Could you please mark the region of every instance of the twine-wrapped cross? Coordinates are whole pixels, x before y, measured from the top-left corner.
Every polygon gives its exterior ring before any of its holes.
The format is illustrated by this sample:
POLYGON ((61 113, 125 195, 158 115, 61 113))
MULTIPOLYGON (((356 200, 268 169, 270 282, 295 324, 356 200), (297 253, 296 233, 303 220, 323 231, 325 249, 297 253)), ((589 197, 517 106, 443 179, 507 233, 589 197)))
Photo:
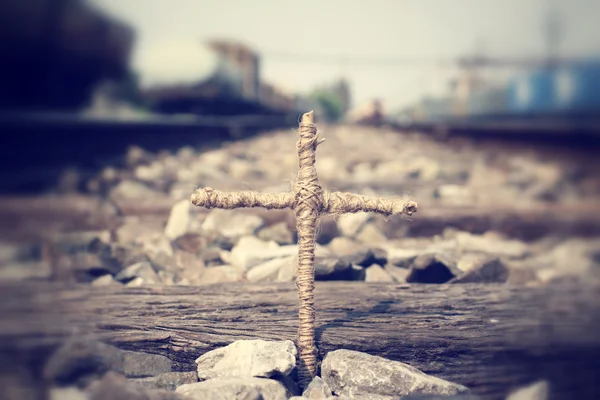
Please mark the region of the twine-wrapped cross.
POLYGON ((291 209, 295 211, 298 240, 298 265, 296 283, 299 295, 299 317, 298 340, 299 358, 298 373, 300 386, 304 388, 317 373, 317 353, 315 343, 314 274, 315 244, 315 234, 319 215, 326 213, 340 214, 344 213, 373 212, 389 216, 404 214, 411 215, 418 210, 416 202, 391 199, 373 198, 357 194, 341 192, 330 192, 323 189, 319 183, 315 167, 315 149, 325 140, 318 138, 316 127, 313 122, 313 111, 302 115, 299 127, 299 138, 297 145, 299 160, 298 177, 292 192, 274 194, 251 191, 231 192, 223 192, 207 187, 196 190, 190 198, 194 205, 209 208, 233 209, 238 208, 260 207, 268 209, 291 209))

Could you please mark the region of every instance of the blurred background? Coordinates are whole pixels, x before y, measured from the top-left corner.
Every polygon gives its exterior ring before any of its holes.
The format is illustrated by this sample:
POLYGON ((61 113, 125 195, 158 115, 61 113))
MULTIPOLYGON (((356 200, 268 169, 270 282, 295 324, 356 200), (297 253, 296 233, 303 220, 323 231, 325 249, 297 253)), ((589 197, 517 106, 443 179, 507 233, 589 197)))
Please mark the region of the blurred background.
POLYGON ((600 13, 600 4, 592 0, 540 0, 495 2, 471 0, 448 2, 397 1, 305 3, 301 11, 291 2, 262 0, 250 6, 234 1, 179 1, 175 6, 156 0, 56 0, 3 1, 0 33, 3 61, 0 90, 0 119, 9 145, 2 146, 3 169, 14 167, 9 173, 3 172, 0 191, 33 190, 55 178, 47 167, 70 162, 77 166, 88 166, 123 150, 119 144, 170 145, 179 140, 190 144, 187 132, 202 129, 205 143, 209 137, 237 136, 274 127, 294 126, 300 113, 313 108, 322 122, 386 124, 402 129, 471 131, 531 133, 569 134, 571 143, 596 136, 600 103, 600 47, 596 21, 600 13))
MULTIPOLYGON (((358 214, 337 218, 323 216, 319 227, 317 279, 436 284, 452 282, 501 283, 529 287, 566 281, 579 283, 600 282, 600 4, 594 0, 371 0, 367 1, 209 0, 3 0, 0 11, 0 281, 19 282, 34 280, 85 283, 93 286, 194 285, 234 282, 293 282, 295 272, 296 234, 293 213, 260 210, 222 211, 190 206, 190 196, 196 188, 208 186, 223 190, 287 191, 297 171, 296 134, 300 114, 314 109, 320 134, 327 140, 318 148, 316 165, 322 185, 327 189, 416 200, 420 210, 410 218, 358 214), (345 270, 332 272, 339 261, 345 270)), ((4 348, 41 336, 24 326, 0 331, 4 348)), ((466 384, 482 395, 499 382, 475 374, 466 384)), ((426 372, 453 379, 453 372, 433 359, 418 365, 426 372)), ((597 369, 584 367, 581 389, 597 386, 597 369)), ((545 369, 545 360, 538 359, 532 373, 545 369)), ((571 377, 554 371, 557 385, 571 377)))

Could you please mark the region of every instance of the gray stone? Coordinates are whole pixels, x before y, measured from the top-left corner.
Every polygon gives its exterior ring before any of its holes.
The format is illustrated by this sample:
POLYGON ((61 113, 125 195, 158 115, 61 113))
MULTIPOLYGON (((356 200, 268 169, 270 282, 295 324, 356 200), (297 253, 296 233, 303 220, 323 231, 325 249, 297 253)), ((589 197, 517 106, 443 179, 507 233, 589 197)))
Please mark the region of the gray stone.
POLYGON ((135 178, 141 181, 151 183, 155 182, 164 178, 166 172, 164 166, 159 162, 154 162, 148 165, 142 165, 135 168, 134 173, 135 178))
POLYGON ((406 283, 406 278, 408 277, 409 273, 409 269, 396 266, 391 264, 387 264, 385 267, 385 272, 386 270, 389 275, 391 275, 394 281, 400 283, 406 283))
POLYGON ((477 199, 476 195, 473 193, 469 187, 460 185, 446 184, 438 187, 434 192, 434 197, 440 199, 444 202, 448 204, 459 205, 466 205, 475 203, 477 199))
POLYGON ((210 351, 204 354, 196 360, 198 367, 198 376, 200 380, 230 377, 263 377, 267 378, 277 375, 289 375, 295 366, 297 350, 293 342, 289 341, 240 340, 232 343, 228 346, 210 351))
POLYGON ((35 262, 20 262, 22 263, 13 262, 7 265, 0 266, 0 281, 11 281, 34 280, 48 280, 52 275, 52 269, 49 263, 42 261, 35 262))
POLYGON ((332 396, 332 392, 330 388, 326 382, 320 377, 316 376, 309 384, 303 393, 303 397, 316 400, 322 400, 326 399, 331 396, 332 396))
POLYGON ((451 283, 503 283, 507 282, 509 275, 509 271, 505 264, 497 257, 485 255, 478 255, 468 260, 459 260, 457 267, 465 272, 451 281, 451 283))
POLYGON ((128 180, 123 180, 109 192, 112 199, 117 199, 121 198, 128 199, 134 199, 149 198, 156 197, 158 193, 145 184, 140 182, 128 180))
POLYGON ((374 171, 375 176, 379 179, 389 179, 391 178, 395 179, 405 176, 407 169, 407 165, 405 160, 397 160, 384 161, 378 164, 374 171))
POLYGON ((550 396, 550 386, 548 381, 542 380, 531 384, 523 388, 521 388, 511 393, 505 400, 548 400, 550 396))
POLYGON ((350 269, 351 275, 350 274, 351 278, 350 280, 357 281, 364 281, 366 278, 366 270, 364 267, 357 265, 352 265, 350 269))
POLYGON ((280 245, 285 245, 294 243, 294 236, 288 227, 287 223, 281 222, 276 224, 269 226, 259 230, 257 236, 261 239, 265 241, 274 241, 280 245))
POLYGON ((411 283, 445 283, 456 277, 459 273, 454 262, 447 257, 441 254, 425 254, 417 257, 412 264, 408 275, 406 278, 406 282, 411 283))
POLYGON ((48 383, 60 386, 76 385, 83 388, 91 381, 100 377, 110 370, 115 371, 130 377, 147 377, 171 371, 172 363, 169 359, 163 356, 130 351, 125 351, 110 345, 95 341, 81 340, 72 340, 59 347, 46 363, 44 367, 44 380, 48 383))
POLYGON ((326 245, 330 243, 334 238, 339 237, 340 233, 336 221, 332 218, 321 218, 318 223, 316 235, 316 242, 321 245, 326 245))
POLYGON ((429 182, 434 181, 438 177, 441 170, 441 167, 439 163, 431 158, 419 156, 409 160, 407 167, 408 173, 408 177, 422 181, 429 182))
POLYGON ((148 163, 153 159, 153 155, 141 148, 137 146, 131 146, 127 149, 127 153, 125 157, 127 165, 133 167, 147 163, 148 163))
POLYGON ((155 376, 164 373, 172 372, 172 361, 167 357, 160 355, 138 352, 121 350, 123 357, 122 369, 119 369, 125 376, 134 378, 139 377, 144 377, 155 376))
POLYGON ((168 390, 148 388, 129 381, 123 376, 114 372, 109 372, 103 376, 101 380, 92 382, 85 390, 89 400, 181 400, 185 400, 185 397, 181 395, 168 390))
POLYGON ((138 243, 138 239, 143 236, 154 233, 161 233, 164 228, 164 219, 148 218, 141 218, 137 216, 125 216, 123 222, 115 231, 116 240, 120 243, 126 245, 131 245, 138 243))
POLYGON ((350 263, 339 258, 325 257, 315 257, 314 268, 315 266, 315 280, 346 280, 351 278, 348 274, 351 267, 350 263))
POLYGON ((388 239, 385 235, 375 224, 371 223, 367 223, 356 236, 356 239, 363 243, 370 245, 379 246, 386 243, 388 239))
POLYGON ((393 248, 388 250, 388 259, 390 264, 403 268, 409 268, 418 255, 424 253, 421 251, 413 249, 397 248, 393 248))
POLYGON ((141 245, 147 255, 151 258, 156 256, 162 254, 172 257, 174 253, 170 240, 163 235, 162 232, 154 232, 149 234, 138 237, 135 241, 135 243, 141 245))
POLYGON ((238 267, 241 271, 245 272, 255 267, 270 260, 278 258, 284 258, 298 254, 298 249, 297 245, 292 245, 280 246, 273 242, 265 242, 253 237, 242 237, 237 244, 231 251, 231 261, 234 266, 238 267))
POLYGON ((149 259, 145 252, 141 248, 133 246, 129 246, 116 243, 112 243, 107 251, 100 257, 107 259, 107 264, 116 265, 115 272, 110 271, 115 275, 122 270, 125 266, 129 266, 140 262, 149 261, 149 259))
POLYGON ((115 277, 116 280, 122 282, 127 282, 136 278, 142 278, 146 284, 157 284, 160 280, 150 262, 140 262, 124 268, 119 274, 118 273, 115 277))
POLYGON ((350 350, 336 350, 327 354, 322 363, 321 369, 323 379, 336 394, 350 396, 361 395, 402 396, 415 393, 424 394, 431 394, 451 395, 469 392, 467 387, 427 375, 415 368, 402 362, 388 360, 384 358, 350 350))
POLYGON ((168 221, 163 234, 170 240, 174 240, 181 236, 185 235, 188 231, 191 220, 191 203, 188 198, 178 202, 172 207, 168 221))
POLYGON ((344 214, 338 218, 337 222, 338 228, 342 235, 350 237, 356 236, 360 231, 372 217, 372 215, 368 213, 364 212, 358 212, 360 213, 344 214))
POLYGON ((206 217, 202 225, 202 230, 206 232, 218 232, 222 235, 231 238, 237 238, 255 234, 257 230, 263 226, 264 222, 259 216, 230 210, 213 209, 206 217))
POLYGON ((373 247, 369 247, 361 246, 351 254, 346 256, 341 257, 342 260, 351 264, 365 267, 373 264, 384 265, 387 263, 387 252, 381 248, 373 247))
POLYGON ((95 280, 91 282, 91 286, 97 287, 108 286, 120 286, 119 282, 115 281, 112 276, 112 275, 108 274, 97 278, 95 280))
POLYGON ((199 400, 284 400, 288 399, 288 394, 285 388, 280 382, 270 379, 248 377, 244 378, 224 378, 212 379, 202 382, 180 385, 175 392, 184 395, 190 399, 199 400))
POLYGON ((155 376, 144 378, 131 378, 129 380, 139 385, 151 388, 165 389, 166 390, 175 391, 177 387, 186 384, 194 383, 198 382, 197 372, 192 371, 190 372, 172 372, 162 373, 155 376))
POLYGON ((238 282, 243 280, 242 273, 237 267, 227 265, 217 266, 204 269, 197 282, 193 279, 183 280, 178 283, 184 285, 189 284, 199 284, 204 285, 229 282, 238 282))
POLYGON ((222 254, 223 250, 218 247, 211 247, 206 249, 201 252, 201 258, 207 267, 214 266, 222 265, 226 262, 222 259, 222 254))
POLYGON ((394 278, 384 269, 380 266, 376 264, 372 264, 372 265, 366 268, 365 277, 365 281, 369 283, 376 282, 394 282, 394 278))
POLYGON ((174 272, 162 270, 159 270, 157 273, 158 279, 159 277, 160 282, 166 285, 172 285, 176 284, 177 279, 177 275, 174 272))
POLYGON ((145 280, 143 278, 139 277, 136 277, 126 283, 125 284, 126 287, 139 287, 143 286, 147 284, 145 280))
POLYGON ((327 247, 337 256, 347 256, 352 254, 356 251, 357 247, 361 246, 356 240, 345 236, 340 236, 334 238, 327 247))
POLYGON ((277 280, 280 270, 285 267, 290 267, 294 262, 294 256, 290 256, 283 258, 278 258, 271 260, 252 268, 246 275, 248 282, 264 282, 273 281, 277 280))
POLYGON ((476 235, 466 232, 456 232, 456 238, 460 252, 479 252, 513 258, 522 258, 529 254, 529 247, 524 243, 517 240, 505 240, 491 232, 486 233, 486 235, 476 235))
POLYGON ((64 252, 69 254, 73 254, 79 252, 85 252, 90 250, 90 246, 97 247, 101 243, 107 245, 111 242, 111 235, 110 231, 105 230, 101 231, 82 231, 62 233, 53 236, 52 241, 54 248, 58 251, 64 252))
MULTIPOLYGON (((48 396, 48 400, 89 400, 90 398, 86 392, 74 386, 68 387, 54 387, 49 389, 48 396)), ((6 399, 11 399, 10 394, 6 399)))
POLYGON ((533 285, 536 283, 537 279, 536 271, 529 268, 513 267, 515 266, 508 265, 509 273, 507 283, 511 285, 524 286, 533 285))

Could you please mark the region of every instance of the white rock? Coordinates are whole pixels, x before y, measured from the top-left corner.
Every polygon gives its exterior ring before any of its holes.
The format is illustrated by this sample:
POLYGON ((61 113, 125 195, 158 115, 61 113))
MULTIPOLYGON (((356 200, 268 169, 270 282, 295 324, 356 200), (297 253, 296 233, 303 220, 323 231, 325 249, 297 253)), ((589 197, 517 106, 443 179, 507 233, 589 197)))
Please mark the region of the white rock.
POLYGON ((340 180, 345 178, 347 174, 346 169, 341 166, 339 160, 335 157, 322 157, 318 159, 317 166, 317 170, 320 178, 327 180, 334 180, 338 179, 340 180))
POLYGON ((153 182, 161 179, 164 175, 165 170, 163 165, 159 162, 155 162, 149 165, 142 165, 137 167, 134 171, 134 176, 138 179, 142 181, 153 182))
POLYGON ((170 240, 164 236, 162 232, 153 232, 134 239, 134 243, 142 246, 144 250, 150 257, 158 255, 162 253, 163 254, 170 257, 174 256, 173 248, 170 240))
POLYGON ((360 246, 360 244, 355 240, 345 236, 337 236, 328 244, 327 248, 331 250, 331 252, 338 256, 346 256, 355 253, 360 246))
POLYGON ((293 342, 289 340, 281 341, 269 341, 257 339, 258 340, 238 340, 224 347, 207 352, 196 360, 199 380, 232 377, 258 377, 269 378, 275 375, 289 375, 295 366, 297 351, 293 342))
POLYGON ((49 390, 49 400, 89 400, 89 395, 84 391, 74 386, 68 387, 54 387, 49 390))
POLYGON ((415 393, 422 394, 431 394, 450 395, 468 392, 466 387, 428 375, 407 364, 360 352, 349 350, 336 350, 327 354, 321 364, 322 378, 336 395, 356 396, 361 395, 404 396, 415 393))
POLYGON ((521 258, 529 254, 529 247, 524 243, 517 240, 501 240, 487 236, 474 235, 467 232, 456 232, 456 239, 460 252, 480 252, 505 256, 511 258, 521 258))
POLYGON ((387 179, 392 178, 397 179, 405 176, 407 169, 407 165, 405 161, 401 160, 390 160, 378 164, 374 172, 375 176, 379 179, 387 179))
POLYGON ((316 375, 309 384, 303 393, 303 398, 306 398, 316 400, 322 400, 326 399, 332 395, 332 391, 324 380, 316 375))
POLYGON ((459 205, 470 204, 477 202, 477 197, 472 191, 469 187, 465 186, 449 184, 439 186, 435 191, 434 196, 447 203, 459 205))
POLYGON ((52 269, 49 263, 42 261, 31 261, 33 262, 16 263, 12 262, 6 265, 0 266, 0 281, 18 281, 30 279, 41 279, 45 280, 50 278, 52 274, 52 269))
POLYGON ((345 214, 339 217, 337 222, 339 231, 345 236, 353 237, 358 234, 367 222, 372 218, 371 214, 364 212, 359 213, 345 214))
POLYGON ((146 185, 140 182, 133 181, 127 180, 123 180, 116 186, 111 190, 110 196, 113 197, 129 199, 150 198, 156 195, 158 193, 146 185))
POLYGON ((140 277, 137 277, 125 284, 126 287, 139 287, 145 285, 146 283, 144 279, 140 277))
POLYGON ((108 286, 112 285, 114 286, 119 285, 119 283, 113 279, 113 277, 109 274, 98 277, 90 283, 93 287, 108 286))
POLYGON ((392 276, 392 277, 395 282, 402 283, 406 283, 406 279, 411 271, 407 268, 402 268, 391 264, 387 264, 385 267, 385 271, 392 276))
POLYGON ((246 276, 248 281, 253 282, 275 281, 277 278, 281 269, 287 266, 288 267, 293 264, 294 260, 294 256, 289 256, 282 258, 276 258, 254 267, 248 271, 246 276))
POLYGON ((389 262, 394 265, 399 267, 408 268, 414 259, 420 254, 424 253, 424 251, 415 249, 400 248, 394 247, 386 248, 389 262))
POLYGON ((160 281, 155 271, 150 262, 145 261, 139 262, 129 266, 124 269, 115 276, 115 280, 122 281, 134 278, 139 278, 143 279, 145 284, 156 284, 160 281))
POLYGON ((267 241, 274 241, 281 245, 285 245, 293 243, 293 236, 292 232, 288 228, 287 222, 281 222, 265 228, 264 228, 259 231, 257 236, 261 239, 267 241))
POLYGON ((188 232, 191 218, 191 203, 189 199, 185 199, 180 201, 173 206, 166 226, 164 232, 165 236, 170 240, 174 240, 188 232))
POLYGON ((547 400, 549 397, 549 384, 546 380, 542 380, 534 383, 526 387, 517 390, 511 393, 505 400, 547 400))
MULTIPOLYGON (((233 266, 229 265, 225 265, 223 266, 219 266, 209 267, 205 268, 203 272, 198 279, 199 279, 199 284, 203 285, 219 283, 232 282, 237 282, 242 281, 243 277, 239 269, 233 266)), ((184 281, 186 283, 179 283, 182 284, 190 284, 184 281)))
POLYGON ((202 382, 180 385, 175 392, 194 400, 287 400, 288 396, 285 388, 280 382, 271 379, 255 378, 221 378, 217 379, 212 379, 202 382))
POLYGON ((278 246, 276 242, 265 242, 253 237, 243 237, 232 250, 230 256, 231 261, 234 266, 238 267, 241 271, 246 272, 256 266, 273 259, 287 257, 297 253, 297 245, 278 246))
POLYGON ((253 235, 258 229, 262 227, 264 223, 263 219, 256 215, 252 215, 245 213, 237 212, 233 210, 229 210, 213 209, 206 217, 202 225, 202 230, 209 232, 218 232, 224 236, 230 238, 238 238, 242 236, 253 235))
POLYGON ((394 278, 385 270, 380 266, 376 264, 373 264, 366 269, 366 273, 365 280, 367 282, 393 282, 394 278))
POLYGON ((376 225, 372 223, 368 223, 363 227, 358 235, 356 235, 356 239, 363 243, 371 245, 381 245, 386 243, 388 239, 385 235, 376 225))
POLYGON ((419 179, 421 181, 429 182, 435 180, 439 175, 441 169, 439 163, 434 160, 430 158, 418 157, 413 159, 408 162, 408 173, 412 176, 419 179))

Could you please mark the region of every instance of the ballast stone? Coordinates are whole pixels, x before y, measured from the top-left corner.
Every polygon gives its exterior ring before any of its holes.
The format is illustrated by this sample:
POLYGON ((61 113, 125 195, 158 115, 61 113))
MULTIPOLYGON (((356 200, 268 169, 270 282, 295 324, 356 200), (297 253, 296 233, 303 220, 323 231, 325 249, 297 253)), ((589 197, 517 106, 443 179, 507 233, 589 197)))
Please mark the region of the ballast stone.
POLYGON ((464 386, 435 377, 430 376, 411 366, 398 361, 394 361, 360 352, 344 349, 330 352, 324 358, 321 369, 322 378, 336 395, 357 396, 365 395, 386 396, 403 396, 411 394, 427 394, 452 395, 466 393, 470 390, 464 386))
POLYGON ((180 385, 175 392, 185 396, 189 399, 200 400, 287 400, 289 397, 285 388, 280 382, 270 379, 247 377, 230 377, 228 378, 218 378, 196 383, 180 385))
POLYGON ((290 375, 296 364, 297 349, 291 340, 281 341, 268 341, 257 339, 259 340, 242 340, 236 341, 225 347, 207 352, 196 360, 199 380, 205 380, 217 378, 248 377, 256 377, 269 378, 275 375, 290 375))

